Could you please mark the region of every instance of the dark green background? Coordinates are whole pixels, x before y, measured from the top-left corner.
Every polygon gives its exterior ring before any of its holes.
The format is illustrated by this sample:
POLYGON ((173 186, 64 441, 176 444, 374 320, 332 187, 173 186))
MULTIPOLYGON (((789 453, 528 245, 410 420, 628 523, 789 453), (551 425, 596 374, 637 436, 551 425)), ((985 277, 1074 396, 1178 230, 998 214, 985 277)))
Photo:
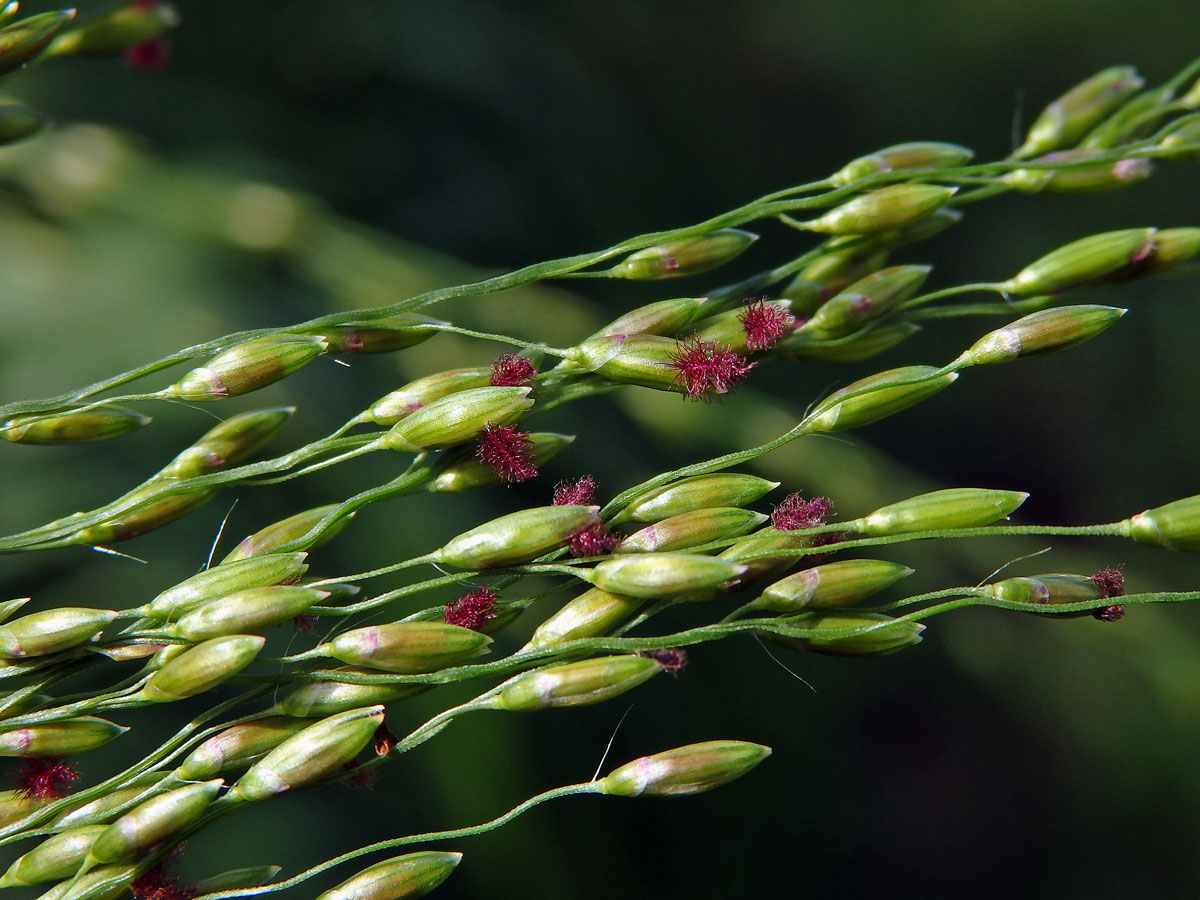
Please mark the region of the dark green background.
MULTIPOLYGON (((325 210, 487 270, 508 268, 704 218, 774 189, 823 176, 854 156, 900 140, 950 140, 997 159, 1012 148, 1014 127, 1082 77, 1113 63, 1135 63, 1153 85, 1200 53, 1200 16, 1191 2, 747 3, 220 2, 185 3, 169 70, 153 76, 108 61, 62 60, 11 78, 10 89, 62 123, 56 134, 0 154, 8 187, 0 227, 0 398, 47 395, 235 329, 290 322, 471 277, 451 261, 391 244, 401 263, 319 240, 298 254, 253 253, 231 245, 222 204, 245 178, 303 191, 325 210), (80 120, 126 129, 144 160, 103 132, 70 130, 80 120), (363 272, 384 271, 383 284, 346 282, 361 254, 363 272), (335 256, 335 291, 314 277, 335 256)), ((812 691, 746 639, 697 648, 689 671, 638 690, 609 762, 716 736, 767 742, 776 755, 742 783, 702 798, 665 802, 573 798, 542 809, 496 834, 455 844, 467 857, 437 897, 866 896, 1096 898, 1194 897, 1200 886, 1195 846, 1200 833, 1200 634, 1192 608, 1138 608, 1117 625, 976 611, 933 621, 921 646, 882 660, 782 656, 812 691)), ((1105 522, 1197 491, 1196 280, 1139 281, 1095 297, 1132 311, 1111 333, 1066 355, 966 375, 949 393, 840 442, 808 440, 764 460, 759 470, 791 489, 830 494, 848 518, 930 486, 976 485, 1032 491, 1019 522, 1105 522)), ((543 788, 589 778, 628 702, 554 714, 468 719, 387 770, 372 793, 327 789, 246 811, 189 843, 182 866, 190 876, 267 861, 295 868, 380 837, 482 821, 543 788)), ((642 394, 560 410, 552 426, 581 436, 536 485, 372 508, 319 557, 322 571, 354 571, 417 553, 490 515, 543 502, 555 479, 594 471, 605 498, 654 472, 774 435, 832 386, 891 365, 944 362, 994 323, 970 320, 930 329, 885 357, 846 368, 765 366, 728 403, 708 407, 642 394)), ((1096 230, 1198 224, 1196 167, 1164 164, 1151 180, 1121 193, 1088 197, 1002 197, 971 209, 963 225, 899 259, 936 264, 930 286, 1006 278, 1037 255, 1096 230)), ((155 426, 123 441, 83 448, 0 447, 4 533, 101 502, 146 476, 210 422, 193 410, 157 409, 155 426)), ((172 528, 122 547, 150 561, 142 567, 76 550, 0 560, 0 591, 54 605, 132 606, 196 569, 229 503, 220 500, 172 528)), ((320 361, 262 397, 302 407, 279 446, 316 438, 406 378, 445 366, 487 362, 496 349, 437 338, 403 361, 366 358, 347 371, 320 361)), ((1197 588, 1194 560, 1117 543, 1060 543, 1053 554, 1012 571, 1085 571, 1123 561, 1132 590, 1197 588)), ((527 337, 577 341, 603 313, 550 290, 456 306, 459 314, 527 337)), ((242 491, 229 530, 238 537, 275 518, 391 477, 396 462, 377 458, 270 491, 242 491)), ((1043 543, 893 553, 918 568, 911 591, 980 581, 1009 559, 1043 543)), ((703 278, 666 286, 593 284, 580 294, 615 310, 720 284, 703 278)), ((770 224, 733 274, 770 264, 808 245, 770 224)), ((91 778, 153 746, 145 713, 105 760, 83 764, 91 778)), ((445 699, 395 707, 393 729, 411 728, 445 699)), ((536 614, 496 646, 511 651, 536 623, 536 614)))

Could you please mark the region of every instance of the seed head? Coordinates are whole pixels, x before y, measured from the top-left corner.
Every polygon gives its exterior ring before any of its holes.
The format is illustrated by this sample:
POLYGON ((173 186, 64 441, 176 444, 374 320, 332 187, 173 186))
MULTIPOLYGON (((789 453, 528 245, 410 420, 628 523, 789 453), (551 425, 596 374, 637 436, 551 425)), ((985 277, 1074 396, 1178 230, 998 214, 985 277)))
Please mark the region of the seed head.
POLYGON ((772 348, 793 329, 795 318, 781 306, 767 305, 765 297, 756 299, 750 298, 743 301, 745 307, 739 318, 745 335, 747 348, 752 351, 759 351, 772 348))
POLYGON ((493 386, 507 386, 516 387, 527 386, 532 378, 538 374, 537 370, 531 360, 516 353, 501 355, 493 362, 488 382, 493 386))
POLYGON ((676 370, 675 385, 694 398, 710 399, 709 394, 725 394, 734 386, 742 381, 755 365, 738 354, 715 342, 693 337, 679 343, 669 363, 676 370))
POLYGON ((489 423, 479 434, 475 455, 478 461, 489 468, 504 482, 517 483, 535 477, 538 471, 533 461, 533 443, 526 433, 517 430, 516 425, 495 426, 489 423))
POLYGON ((679 648, 659 648, 661 649, 636 651, 636 655, 652 659, 660 665, 663 670, 673 675, 677 674, 687 666, 688 661, 686 652, 679 648))
POLYGON ((588 557, 604 555, 610 551, 621 541, 620 537, 614 534, 602 523, 597 522, 575 533, 568 538, 567 545, 573 557, 588 557))
POLYGON ((471 629, 478 630, 483 623, 496 617, 495 607, 498 599, 497 595, 487 587, 482 587, 465 594, 453 602, 444 606, 444 621, 449 624, 471 629))
POLYGON ((593 502, 596 485, 594 478, 590 475, 585 475, 574 481, 564 480, 559 482, 554 489, 552 505, 578 505, 591 506, 593 502))
POLYGON ((80 777, 78 772, 62 758, 52 757, 26 757, 21 759, 20 768, 10 776, 18 791, 31 800, 53 800, 65 796, 70 788, 80 777))
POLYGON ((817 496, 807 501, 798 493, 792 493, 773 509, 771 519, 773 526, 779 530, 786 531, 815 527, 824 524, 829 515, 833 512, 833 503, 827 498, 817 496))

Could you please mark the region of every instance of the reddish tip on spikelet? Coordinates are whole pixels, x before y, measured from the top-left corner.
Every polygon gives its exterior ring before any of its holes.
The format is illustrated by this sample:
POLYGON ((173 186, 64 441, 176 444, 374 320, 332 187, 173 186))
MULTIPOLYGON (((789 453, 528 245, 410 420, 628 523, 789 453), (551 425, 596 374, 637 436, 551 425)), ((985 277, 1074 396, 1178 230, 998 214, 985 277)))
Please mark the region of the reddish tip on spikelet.
POLYGON ((742 381, 755 365, 735 352, 714 341, 707 341, 695 336, 679 343, 669 365, 676 370, 675 384, 693 398, 711 399, 711 394, 723 394, 742 381))
POLYGON ((794 328, 795 318, 781 306, 767 306, 765 297, 756 299, 748 298, 743 302, 745 307, 739 318, 746 338, 747 348, 752 351, 761 351, 773 347, 794 328))
POLYGON ((533 377, 539 373, 529 358, 513 353, 503 355, 496 359, 492 365, 489 381, 492 386, 527 386, 533 377))
POLYGON ((170 874, 169 867, 177 853, 173 853, 135 879, 130 886, 130 890, 135 900, 191 900, 198 895, 193 886, 182 881, 181 877, 170 874))
POLYGON ((601 523, 595 523, 571 535, 567 541, 567 545, 573 557, 588 557, 604 555, 610 551, 620 542, 621 538, 613 534, 601 523))
POLYGON ((665 671, 673 675, 677 674, 687 666, 688 660, 686 652, 679 648, 662 648, 653 650, 642 650, 636 651, 636 655, 655 660, 665 671))
POLYGON ((526 433, 518 431, 515 425, 494 426, 489 423, 479 435, 475 455, 478 461, 489 468, 503 481, 510 483, 518 483, 536 476, 538 471, 533 461, 533 444, 526 433))
POLYGON ((377 756, 386 757, 392 750, 398 742, 398 738, 390 730, 383 721, 377 728, 373 738, 373 743, 374 751, 377 756))
POLYGON ((592 505, 596 486, 595 480, 589 475, 585 475, 574 481, 566 480, 561 481, 555 486, 553 496, 553 505, 592 505))
POLYGON ((495 609, 498 598, 496 594, 487 587, 481 587, 466 594, 444 607, 444 621, 449 624, 476 630, 485 622, 496 617, 495 609))
POLYGON ((51 800, 58 799, 66 795, 69 789, 80 777, 78 772, 62 758, 40 757, 28 757, 21 760, 19 769, 11 775, 17 791, 32 800, 51 800))
POLYGON ((798 493, 792 493, 773 509, 771 519, 773 526, 780 530, 792 530, 815 527, 824 524, 833 509, 832 501, 823 497, 815 497, 807 501, 798 493))

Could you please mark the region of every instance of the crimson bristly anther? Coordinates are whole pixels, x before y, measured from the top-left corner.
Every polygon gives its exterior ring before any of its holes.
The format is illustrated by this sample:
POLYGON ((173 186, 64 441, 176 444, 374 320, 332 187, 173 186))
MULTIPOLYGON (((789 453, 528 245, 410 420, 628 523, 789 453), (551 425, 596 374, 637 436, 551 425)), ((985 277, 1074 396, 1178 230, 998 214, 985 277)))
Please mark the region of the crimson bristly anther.
POLYGON ((496 617, 497 595, 488 587, 480 587, 463 595, 451 603, 445 605, 443 613, 443 622, 474 630, 478 630, 482 624, 496 617))
POLYGON ((508 483, 518 483, 537 476, 538 471, 533 459, 533 444, 527 433, 518 430, 515 425, 495 426, 489 423, 478 436, 475 453, 476 459, 492 470, 501 481, 508 483))
POLYGON ((694 337, 679 343, 669 365, 676 371, 675 381, 678 388, 693 399, 711 399, 713 395, 724 394, 742 381, 755 365, 736 353, 714 342, 694 337))

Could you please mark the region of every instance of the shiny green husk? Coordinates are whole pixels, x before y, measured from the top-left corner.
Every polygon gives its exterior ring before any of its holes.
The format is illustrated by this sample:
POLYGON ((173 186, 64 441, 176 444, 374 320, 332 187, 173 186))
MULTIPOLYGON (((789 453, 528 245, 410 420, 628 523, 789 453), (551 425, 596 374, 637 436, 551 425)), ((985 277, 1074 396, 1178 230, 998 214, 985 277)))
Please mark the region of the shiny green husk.
POLYGON ((1024 268, 1001 286, 1005 291, 1025 296, 1058 292, 1097 280, 1121 270, 1152 253, 1156 228, 1135 228, 1092 235, 1065 245, 1040 258, 1024 268))
POLYGON ((723 740, 692 744, 634 760, 618 768, 596 783, 597 791, 608 795, 629 797, 687 795, 700 793, 723 785, 745 774, 772 753, 769 747, 747 742, 723 740))
POLYGON ((631 501, 612 518, 612 525, 629 521, 651 523, 700 508, 727 507, 742 507, 754 502, 779 484, 756 476, 736 473, 715 473, 686 478, 646 491, 631 501))
POLYGON ((885 655, 920 642, 924 625, 910 621, 899 622, 888 616, 874 613, 830 611, 810 614, 796 621, 796 626, 810 632, 804 637, 770 636, 773 641, 795 649, 805 649, 830 655, 851 656, 885 655), (855 632, 848 635, 830 636, 848 630, 855 632))
POLYGON ((108 824, 120 813, 116 811, 148 791, 155 793, 156 786, 171 785, 169 773, 162 771, 152 771, 133 778, 122 787, 114 789, 94 800, 70 807, 52 820, 50 826, 59 831, 97 824, 108 824))
POLYGON ((247 768, 287 739, 298 733, 308 723, 286 716, 270 716, 233 726, 209 738, 195 748, 171 774, 180 781, 199 781, 247 768))
POLYGON ((117 615, 116 611, 85 608, 65 607, 30 614, 0 626, 0 658, 18 658, 43 655, 68 649, 91 639, 104 629, 117 615))
MULTIPOLYGON (((38 445, 69 444, 102 441, 121 436, 151 423, 151 418, 118 406, 99 406, 90 408, 65 409, 19 415, 0 424, 0 437, 14 443, 38 445)), ((0 109, 0 130, 3 126, 2 113, 0 109)))
POLYGON ((253 634, 278 625, 304 613, 309 607, 330 596, 327 591, 295 586, 270 586, 243 590, 205 603, 184 614, 167 630, 171 635, 191 641, 200 641, 232 634, 253 634))
MULTIPOLYGON (((302 718, 323 717, 353 709, 384 704, 407 698, 428 690, 429 685, 413 684, 357 684, 335 681, 312 681, 300 685, 287 694, 277 705, 277 710, 287 716, 302 718)), ((336 673, 377 675, 379 671, 367 668, 345 667, 330 671, 336 673)))
MULTIPOLYGON (((220 563, 223 564, 275 552, 280 547, 292 545, 341 508, 341 504, 330 504, 299 512, 269 525, 242 540, 220 563)), ((355 516, 354 511, 336 517, 322 526, 315 536, 307 537, 299 547, 307 551, 323 545, 338 535, 355 516)))
POLYGON ((948 202, 958 189, 919 183, 903 183, 882 188, 854 198, 815 219, 802 223, 808 230, 837 235, 864 234, 903 228, 933 213, 948 202))
POLYGON ((783 613, 792 613, 812 609, 823 609, 844 606, 877 593, 913 573, 913 569, 899 564, 880 560, 855 559, 829 563, 800 571, 771 585, 752 603, 748 608, 783 613))
POLYGON ((614 548, 613 553, 663 552, 677 551, 719 540, 743 536, 767 520, 767 515, 736 507, 713 507, 699 509, 673 516, 650 525, 626 537, 614 548))
POLYGON ((699 274, 720 266, 738 256, 758 239, 757 235, 738 229, 726 228, 698 237, 683 239, 635 252, 606 272, 609 276, 634 280, 654 280, 699 274))
POLYGON ((362 421, 380 425, 390 426, 429 403, 460 391, 485 387, 489 385, 490 367, 479 367, 450 370, 433 374, 413 381, 379 399, 359 417, 362 421))
POLYGON ((448 878, 461 859, 462 853, 441 851, 421 851, 386 860, 371 866, 318 896, 317 900, 412 900, 426 895, 448 878))
POLYGON ((32 797, 24 790, 15 789, 0 791, 0 827, 6 827, 53 801, 53 798, 37 799, 32 797))
POLYGON ((233 346, 207 361, 203 366, 191 370, 166 391, 170 396, 192 402, 218 400, 247 393, 264 387, 300 369, 327 350, 324 341, 314 336, 277 334, 249 340, 233 346))
POLYGON ((61 757, 74 756, 103 746, 130 729, 91 715, 76 718, 28 725, 0 733, 0 756, 33 757, 61 757))
POLYGON ((149 604, 147 614, 151 618, 160 619, 175 618, 206 601, 249 588, 293 583, 308 569, 305 552, 269 554, 219 564, 194 575, 162 592, 149 604))
MULTIPOLYGON (((1099 193, 1124 187, 1148 176, 1153 168, 1150 160, 1142 158, 1110 160, 1091 164, 1064 166, 1060 168, 1019 169, 1008 172, 1000 179, 1005 185, 1025 193, 1072 194, 1099 193)), ((1080 163, 1099 155, 1099 151, 1081 150, 1058 151, 1032 160, 1038 163, 1080 163)))
POLYGON ((574 365, 614 382, 637 385, 659 390, 681 390, 679 383, 679 370, 672 364, 680 352, 680 342, 674 338, 648 334, 613 334, 589 339, 571 350, 569 361, 574 365))
POLYGON ((708 298, 678 298, 659 301, 639 307, 621 316, 590 336, 594 338, 624 334, 647 334, 665 336, 673 335, 694 321, 703 314, 703 307, 708 298))
POLYGON ((126 4, 90 15, 57 37, 46 51, 51 56, 81 56, 114 55, 154 39, 179 24, 180 17, 176 7, 168 2, 126 4))
POLYGON ((87 858, 93 863, 119 863, 131 861, 142 851, 182 830, 199 818, 215 797, 223 784, 222 779, 213 779, 162 793, 133 808, 107 827, 94 841, 87 858))
POLYGON ((1122 105, 1143 86, 1143 80, 1132 66, 1115 66, 1104 70, 1080 83, 1046 107, 1032 124, 1023 145, 1014 153, 1014 157, 1023 158, 1035 156, 1073 144, 1122 105))
POLYGON ((424 342, 438 333, 437 326, 450 324, 443 321, 419 315, 403 314, 391 317, 332 325, 315 326, 306 332, 316 335, 326 343, 329 353, 336 354, 350 353, 365 354, 387 353, 409 348, 424 342))
POLYGON ((983 527, 1006 518, 1030 496, 1025 492, 972 488, 954 488, 922 494, 880 508, 866 516, 846 524, 847 529, 872 536, 916 533, 949 529, 983 527))
POLYGON ((231 635, 204 641, 173 658, 151 676, 148 682, 135 697, 156 702, 171 702, 201 693, 225 681, 250 664, 265 644, 265 638, 257 635, 231 635))
MULTIPOLYGON (((1106 595, 1100 586, 1090 576, 1054 573, 1025 577, 1013 577, 979 588, 981 592, 1002 600, 1039 606, 1072 603, 1104 599, 1106 595)), ((1090 615, 1085 611, 1068 615, 1090 615)))
POLYGON ((0 887, 17 887, 66 878, 73 876, 98 836, 107 829, 105 825, 93 825, 70 830, 48 837, 36 847, 19 857, 0 878, 0 887))
POLYGON ((907 366, 886 371, 857 381, 835 392, 819 403, 807 425, 811 432, 834 432, 860 427, 912 406, 949 386, 958 378, 957 374, 926 366, 907 366))
POLYGON ((592 588, 574 598, 538 626, 523 650, 535 649, 606 634, 613 628, 630 618, 646 601, 642 598, 635 598, 612 593, 598 588, 592 588))
POLYGON ((926 279, 933 267, 920 265, 906 265, 882 269, 859 280, 820 306, 796 333, 813 332, 824 338, 834 338, 848 335, 866 323, 895 308, 914 296, 926 279))
POLYGON ((505 682, 489 702, 494 708, 510 711, 530 711, 553 708, 586 705, 603 701, 619 695, 641 684, 662 671, 661 665, 649 657, 625 655, 592 658, 578 662, 555 665, 522 673, 505 682))
POLYGON ((595 586, 607 591, 632 597, 657 598, 717 588, 747 571, 745 566, 721 558, 681 553, 653 553, 649 554, 632 554, 603 560, 588 572, 579 574, 595 586))
POLYGON ((76 14, 74 9, 46 12, 14 22, 0 30, 0 75, 14 71, 40 55, 67 24, 73 20, 76 14))
POLYGON ((528 387, 489 386, 459 391, 433 401, 399 420, 379 441, 382 446, 392 450, 412 452, 453 446, 472 439, 488 425, 501 426, 513 422, 535 402, 527 397, 532 389, 528 387))
POLYGON ((1200 550, 1200 494, 1144 511, 1128 519, 1123 523, 1124 533, 1137 542, 1173 550, 1191 551, 1200 550))
POLYGON ((384 719, 383 706, 371 706, 334 715, 312 724, 281 744, 252 766, 230 790, 229 797, 235 800, 258 800, 307 786, 338 772, 366 746, 384 719))
POLYGON ((480 654, 491 642, 491 638, 476 631, 452 624, 414 621, 352 629, 317 647, 314 652, 353 665, 361 665, 380 670, 410 674, 436 671, 480 654))
POLYGON ((1077 345, 1103 332, 1127 311, 1123 309, 1094 305, 1078 305, 1044 310, 1033 313, 985 335, 960 356, 960 361, 972 365, 1005 363, 1016 359, 1048 353, 1077 345))
POLYGON ((502 566, 525 562, 564 544, 571 534, 599 522, 599 506, 562 505, 531 508, 502 516, 454 537, 435 553, 438 562, 466 569, 502 566))
MULTIPOLYGON (((724 586, 727 591, 738 590, 776 576, 795 565, 802 557, 792 552, 813 546, 813 536, 800 530, 777 530, 771 526, 750 535, 727 548, 718 555, 721 559, 744 566, 744 572, 724 586)), ((699 601, 713 599, 718 592, 702 592, 686 599, 699 601)))
POLYGON ((909 142, 890 146, 852 161, 830 176, 829 182, 836 187, 845 186, 856 180, 879 173, 886 173, 900 170, 959 167, 969 161, 974 155, 972 150, 956 144, 939 142, 909 142))
POLYGON ((295 412, 295 407, 276 407, 251 411, 231 416, 204 434, 155 475, 155 479, 182 479, 200 476, 222 470, 254 454, 276 436, 295 412))
POLYGON ((8 601, 0 602, 0 623, 6 622, 21 609, 30 602, 31 598, 25 597, 8 601))
MULTIPOLYGON (((181 491, 136 505, 112 519, 80 529, 69 537, 70 542, 78 544, 97 545, 132 539, 170 523, 205 504, 215 496, 220 488, 208 487, 181 491)), ((161 488, 161 484, 148 483, 139 493, 148 494, 161 488)), ((131 499, 136 499, 136 492, 131 499)))

